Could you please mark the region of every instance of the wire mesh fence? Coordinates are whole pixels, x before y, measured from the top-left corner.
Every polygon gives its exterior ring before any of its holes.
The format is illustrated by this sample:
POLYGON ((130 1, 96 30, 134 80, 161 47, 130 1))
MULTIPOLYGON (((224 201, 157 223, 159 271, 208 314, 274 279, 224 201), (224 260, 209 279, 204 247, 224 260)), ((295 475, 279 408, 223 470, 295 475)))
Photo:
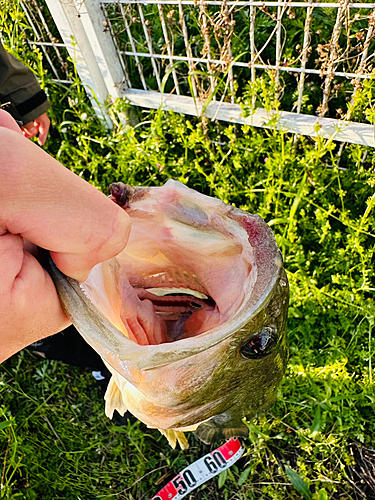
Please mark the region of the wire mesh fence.
POLYGON ((27 41, 31 47, 38 47, 43 53, 45 64, 54 81, 62 83, 71 83, 71 78, 72 64, 69 68, 69 55, 65 44, 61 39, 52 16, 45 3, 35 0, 20 0, 20 4, 25 13, 28 24, 28 28, 26 32, 27 41))
POLYGON ((109 31, 115 42, 124 70, 128 87, 197 97, 204 100, 210 97, 234 103, 242 95, 248 82, 253 82, 266 73, 272 76, 277 86, 276 91, 282 110, 339 118, 348 117, 348 104, 364 78, 370 78, 374 65, 374 37, 375 3, 351 3, 347 0, 331 3, 259 1, 147 0, 102 0, 100 4, 105 16, 104 29, 109 31))
POLYGON ((277 109, 280 117, 279 125, 297 133, 315 136, 317 120, 325 138, 334 134, 337 140, 374 145, 374 133, 368 122, 351 125, 349 121, 366 122, 363 115, 354 115, 351 104, 366 80, 371 80, 375 70, 375 2, 352 3, 348 0, 333 2, 293 1, 171 0, 20 0, 29 24, 27 35, 29 42, 42 50, 54 80, 69 83, 73 60, 98 114, 103 116, 103 108, 98 103, 106 103, 109 98, 127 98, 133 104, 147 108, 165 107, 179 112, 198 115, 204 113, 209 118, 265 126, 273 115, 263 109, 268 98, 268 108, 277 109), (244 119, 243 109, 245 101, 250 119, 244 119))

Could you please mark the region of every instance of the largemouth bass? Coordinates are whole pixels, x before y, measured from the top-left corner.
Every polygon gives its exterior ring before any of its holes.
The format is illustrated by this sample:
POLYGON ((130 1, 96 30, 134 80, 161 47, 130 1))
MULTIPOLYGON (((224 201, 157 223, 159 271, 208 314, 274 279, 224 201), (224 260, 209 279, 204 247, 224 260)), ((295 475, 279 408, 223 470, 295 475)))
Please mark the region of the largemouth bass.
POLYGON ((115 409, 122 415, 128 410, 149 427, 160 429, 174 448, 177 440, 184 449, 188 446, 184 431, 194 430, 200 439, 207 443, 219 438, 247 435, 243 417, 251 418, 268 408, 275 398, 277 386, 285 370, 288 353, 286 342, 286 324, 289 290, 281 255, 271 230, 261 218, 199 193, 170 179, 163 187, 132 187, 119 183, 111 185, 111 199, 126 210, 131 220, 130 237, 124 250, 116 257, 95 267, 85 282, 80 284, 64 275, 51 263, 51 270, 63 307, 82 336, 102 357, 112 374, 105 397, 107 415, 111 418, 115 409))

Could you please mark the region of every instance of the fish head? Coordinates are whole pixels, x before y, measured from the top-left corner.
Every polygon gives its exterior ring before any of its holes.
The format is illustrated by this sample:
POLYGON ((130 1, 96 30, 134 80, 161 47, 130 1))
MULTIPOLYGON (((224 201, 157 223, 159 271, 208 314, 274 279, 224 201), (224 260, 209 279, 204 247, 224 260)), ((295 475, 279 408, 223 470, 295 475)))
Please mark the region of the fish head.
POLYGON ((150 427, 159 428, 163 433, 195 430, 202 441, 209 442, 216 438, 244 434, 242 418, 250 418, 263 411, 274 401, 277 387, 285 371, 288 354, 286 343, 286 322, 289 292, 281 255, 271 230, 259 216, 246 213, 216 199, 198 193, 174 181, 168 181, 163 187, 147 188, 131 188, 120 183, 112 187, 112 199, 126 210, 132 222, 129 240, 123 252, 113 259, 95 267, 86 281, 80 284, 61 274, 52 262, 52 274, 64 308, 81 334, 102 357, 113 375, 106 394, 106 412, 110 417, 116 409, 123 414, 127 409, 150 427))

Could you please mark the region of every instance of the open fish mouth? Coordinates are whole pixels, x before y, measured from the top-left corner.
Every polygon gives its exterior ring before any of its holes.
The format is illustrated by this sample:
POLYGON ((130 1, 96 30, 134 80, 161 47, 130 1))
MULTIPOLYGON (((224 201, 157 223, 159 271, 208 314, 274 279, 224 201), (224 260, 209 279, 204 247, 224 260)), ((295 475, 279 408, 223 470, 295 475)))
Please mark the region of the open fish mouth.
POLYGON ((213 439, 246 433, 241 419, 245 416, 250 418, 268 407, 275 397, 277 385, 285 371, 287 356, 285 331, 288 303, 288 286, 281 255, 271 230, 259 216, 250 214, 170 180, 163 187, 135 188, 119 183, 111 186, 111 199, 125 209, 131 220, 130 236, 124 249, 118 256, 94 267, 86 281, 81 284, 61 274, 52 261, 50 271, 59 294, 63 307, 82 336, 102 357, 113 374, 106 393, 106 415, 111 416, 116 409, 122 414, 128 410, 149 426, 160 429, 174 447, 177 438, 183 447, 188 446, 182 432, 198 428, 199 438, 207 442, 213 439))
MULTIPOLYGON (((202 335, 223 324, 239 312, 251 294, 257 276, 257 268, 252 247, 245 229, 226 215, 227 209, 222 208, 227 206, 215 199, 203 210, 194 200, 181 196, 177 198, 176 189, 153 188, 146 193, 131 188, 132 201, 126 208, 132 222, 129 240, 123 252, 113 260, 96 267, 86 282, 81 285, 82 289, 97 308, 128 338, 141 346, 169 343, 202 335)), ((124 185, 121 191, 122 200, 128 187, 124 185)), ((120 190, 118 183, 112 193, 120 190)), ((119 199, 111 194, 115 202, 119 199)))

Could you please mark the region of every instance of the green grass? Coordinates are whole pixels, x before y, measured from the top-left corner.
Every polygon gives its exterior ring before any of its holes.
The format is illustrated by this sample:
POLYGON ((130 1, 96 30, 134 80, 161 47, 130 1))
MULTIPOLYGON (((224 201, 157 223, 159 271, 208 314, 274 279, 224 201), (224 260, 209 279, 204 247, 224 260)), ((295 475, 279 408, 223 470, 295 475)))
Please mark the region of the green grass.
MULTIPOLYGON (((348 468, 355 466, 349 443, 356 441, 370 448, 375 448, 374 375, 372 358, 375 347, 373 336, 374 314, 375 169, 373 150, 347 144, 339 157, 339 145, 327 140, 293 136, 282 131, 257 129, 201 120, 159 111, 139 114, 140 123, 134 128, 117 126, 108 132, 93 114, 84 91, 77 80, 68 88, 55 85, 42 70, 37 52, 32 56, 22 43, 21 31, 9 24, 5 39, 12 37, 15 52, 26 59, 41 77, 52 104, 52 128, 46 149, 64 164, 105 192, 111 182, 119 180, 136 185, 160 185, 170 178, 177 179, 195 189, 262 216, 271 226, 283 252, 291 290, 288 333, 291 354, 287 372, 279 390, 279 397, 271 412, 248 423, 250 437, 242 440, 246 450, 244 457, 227 472, 207 483, 189 497, 193 500, 286 499, 355 499, 354 491, 348 480, 348 468)), ((103 399, 89 372, 41 359, 27 352, 21 352, 3 364, 0 373, 0 453, 1 499, 149 499, 180 470, 210 450, 189 434, 191 448, 186 452, 172 451, 159 433, 140 424, 120 428, 105 417, 103 399)), ((373 82, 367 82, 357 97, 354 112, 371 117, 373 82)), ((273 102, 272 86, 265 79, 257 82, 257 94, 262 101, 273 102)), ((251 98, 252 89, 248 87, 243 99, 244 109, 251 98)))

